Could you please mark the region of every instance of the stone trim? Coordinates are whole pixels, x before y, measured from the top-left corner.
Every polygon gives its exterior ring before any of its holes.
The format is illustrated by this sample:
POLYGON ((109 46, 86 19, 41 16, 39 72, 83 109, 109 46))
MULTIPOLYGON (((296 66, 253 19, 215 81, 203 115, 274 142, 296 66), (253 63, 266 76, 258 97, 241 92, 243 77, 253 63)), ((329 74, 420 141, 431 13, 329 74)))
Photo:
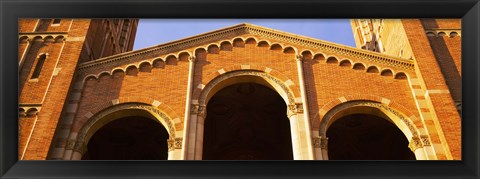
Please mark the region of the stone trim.
POLYGON ((91 129, 99 120, 112 113, 115 112, 128 109, 139 109, 144 110, 157 115, 161 118, 157 119, 162 121, 162 125, 165 124, 164 126, 167 130, 169 134, 169 139, 175 139, 175 132, 174 121, 167 115, 156 108, 152 106, 144 104, 138 103, 125 103, 118 105, 112 106, 104 110, 99 112, 91 117, 83 126, 80 131, 74 149, 79 149, 80 152, 81 146, 77 146, 85 141, 87 136, 91 129))
POLYGON ((404 123, 412 134, 412 136, 419 136, 418 132, 413 122, 399 112, 381 103, 369 101, 350 101, 352 102, 342 103, 335 107, 326 113, 326 114, 322 119, 320 123, 320 135, 322 135, 326 136, 327 126, 334 115, 343 110, 354 107, 359 106, 364 106, 371 107, 383 110, 388 112, 394 115, 404 123))
POLYGON ((115 55, 83 63, 79 65, 79 71, 84 73, 86 77, 91 70, 88 70, 106 66, 119 66, 122 64, 127 64, 137 62, 142 59, 141 55, 149 53, 153 56, 167 55, 179 51, 186 49, 211 43, 225 39, 247 34, 257 35, 266 38, 295 44, 307 47, 313 48, 316 50, 331 52, 361 59, 366 61, 388 65, 412 71, 414 70, 414 64, 413 60, 409 60, 387 55, 337 44, 320 40, 280 31, 250 24, 241 24, 238 25, 199 35, 183 39, 160 45, 136 51, 128 52, 115 55))
POLYGON ((274 77, 266 73, 258 71, 248 70, 242 70, 240 71, 234 71, 228 72, 220 76, 219 76, 208 83, 203 89, 201 95, 199 99, 200 106, 206 105, 205 103, 206 101, 207 93, 214 87, 221 82, 225 80, 233 77, 244 76, 256 76, 261 77, 273 82, 277 85, 283 89, 283 90, 287 95, 288 101, 288 105, 296 105, 295 103, 295 99, 293 93, 285 83, 274 77))

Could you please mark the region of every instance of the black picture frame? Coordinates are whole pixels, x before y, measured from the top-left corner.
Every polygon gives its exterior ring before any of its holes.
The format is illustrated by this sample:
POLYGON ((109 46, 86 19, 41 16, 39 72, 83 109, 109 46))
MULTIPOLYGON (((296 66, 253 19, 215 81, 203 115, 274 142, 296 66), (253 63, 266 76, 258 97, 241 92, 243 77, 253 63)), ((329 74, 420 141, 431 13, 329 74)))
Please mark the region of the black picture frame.
POLYGON ((322 1, 306 0, 298 1, 262 0, 258 1, 250 0, 228 1, 206 0, 199 1, 185 0, 172 1, 130 0, 125 1, 91 0, 84 1, 72 0, 20 0, 16 1, 2 0, 0 4, 1 19, 0 78, 0 144, 0 177, 5 178, 157 178, 190 178, 194 177, 213 178, 383 178, 480 178, 479 151, 479 82, 480 70, 479 61, 480 4, 478 0, 366 0, 354 1, 350 0, 322 1), (17 161, 18 141, 18 105, 18 63, 17 59, 18 43, 18 18, 29 18, 57 18, 61 17, 78 18, 244 18, 462 18, 462 92, 463 96, 462 133, 462 148, 463 160, 459 161, 117 161, 17 161))

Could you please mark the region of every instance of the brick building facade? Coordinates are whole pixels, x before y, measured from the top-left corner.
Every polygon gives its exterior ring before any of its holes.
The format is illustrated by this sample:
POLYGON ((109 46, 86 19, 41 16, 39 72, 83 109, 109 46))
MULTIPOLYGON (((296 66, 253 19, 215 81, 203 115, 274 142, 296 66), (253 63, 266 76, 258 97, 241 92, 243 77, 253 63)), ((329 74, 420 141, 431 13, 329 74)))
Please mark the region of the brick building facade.
POLYGON ((460 20, 352 20, 352 27, 358 48, 346 46, 249 24, 242 24, 131 52, 137 20, 73 19, 22 19, 19 23, 20 110, 19 125, 19 158, 25 160, 138 159, 201 160, 230 159, 289 160, 381 159, 461 160, 461 119, 457 107, 461 107, 460 20))

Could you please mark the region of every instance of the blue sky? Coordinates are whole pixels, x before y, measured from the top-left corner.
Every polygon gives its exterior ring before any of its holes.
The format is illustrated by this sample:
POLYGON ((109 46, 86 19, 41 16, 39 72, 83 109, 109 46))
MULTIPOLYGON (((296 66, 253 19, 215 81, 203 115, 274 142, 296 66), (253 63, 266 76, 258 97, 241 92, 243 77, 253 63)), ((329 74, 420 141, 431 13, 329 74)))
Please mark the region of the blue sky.
POLYGON ((351 27, 348 19, 140 19, 136 37, 134 44, 134 50, 152 46, 192 36, 243 23, 249 23, 288 32, 341 44, 351 46, 355 46, 351 27))

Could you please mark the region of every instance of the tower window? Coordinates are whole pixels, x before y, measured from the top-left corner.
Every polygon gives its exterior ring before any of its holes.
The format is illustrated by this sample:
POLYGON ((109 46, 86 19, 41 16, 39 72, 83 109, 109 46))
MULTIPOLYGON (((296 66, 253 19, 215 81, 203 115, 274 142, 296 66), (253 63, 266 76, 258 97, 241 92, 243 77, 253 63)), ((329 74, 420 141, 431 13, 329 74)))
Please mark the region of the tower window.
POLYGON ((53 21, 52 25, 59 25, 61 20, 62 19, 53 19, 53 21))
POLYGON ((39 76, 45 60, 47 55, 43 54, 38 58, 38 60, 33 73, 31 77, 31 79, 37 79, 39 76))

